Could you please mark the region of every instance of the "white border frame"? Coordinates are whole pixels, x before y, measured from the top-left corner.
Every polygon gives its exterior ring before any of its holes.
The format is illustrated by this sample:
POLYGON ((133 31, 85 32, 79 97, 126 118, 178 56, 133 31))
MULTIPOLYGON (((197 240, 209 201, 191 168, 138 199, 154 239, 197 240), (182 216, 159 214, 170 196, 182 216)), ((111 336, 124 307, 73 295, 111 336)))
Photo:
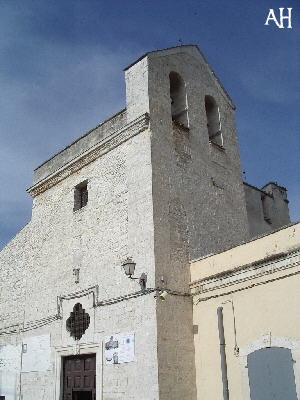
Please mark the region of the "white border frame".
MULTIPOLYGON (((103 346, 102 342, 98 343, 89 343, 79 344, 78 347, 79 351, 78 355, 91 354, 96 354, 96 400, 102 400, 103 396, 103 390, 102 392, 103 384, 103 346)), ((55 347, 55 375, 54 400, 62 400, 62 357, 71 356, 77 354, 76 345, 73 346, 55 347)))

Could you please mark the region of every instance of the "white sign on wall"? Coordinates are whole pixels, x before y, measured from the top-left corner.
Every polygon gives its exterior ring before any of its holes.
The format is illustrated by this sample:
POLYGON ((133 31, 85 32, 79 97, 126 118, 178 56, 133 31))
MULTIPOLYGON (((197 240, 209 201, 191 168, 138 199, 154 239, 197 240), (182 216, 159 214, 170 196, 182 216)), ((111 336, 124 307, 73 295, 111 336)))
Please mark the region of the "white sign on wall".
POLYGON ((105 338, 104 349, 104 355, 106 364, 117 364, 126 363, 130 362, 135 361, 135 356, 134 352, 135 344, 134 332, 130 332, 128 333, 121 333, 112 335, 105 338))
POLYGON ((5 400, 15 400, 17 396, 16 391, 17 385, 17 381, 19 377, 20 368, 21 362, 21 346, 6 345, 4 346, 0 346, 0 395, 5 396, 5 400))
POLYGON ((51 366, 50 363, 50 337, 49 333, 44 335, 29 337, 23 340, 22 368, 22 372, 32 372, 36 371, 41 372, 49 370, 51 366))

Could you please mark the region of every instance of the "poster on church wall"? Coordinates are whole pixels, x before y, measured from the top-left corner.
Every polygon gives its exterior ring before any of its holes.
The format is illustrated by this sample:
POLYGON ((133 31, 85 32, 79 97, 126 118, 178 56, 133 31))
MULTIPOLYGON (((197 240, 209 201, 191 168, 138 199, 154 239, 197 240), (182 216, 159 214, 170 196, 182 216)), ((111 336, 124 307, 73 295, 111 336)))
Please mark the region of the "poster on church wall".
POLYGON ((115 334, 105 337, 104 348, 104 355, 106 364, 110 365, 111 364, 118 364, 131 362, 135 360, 134 344, 135 340, 134 336, 134 332, 127 333, 123 333, 115 334))

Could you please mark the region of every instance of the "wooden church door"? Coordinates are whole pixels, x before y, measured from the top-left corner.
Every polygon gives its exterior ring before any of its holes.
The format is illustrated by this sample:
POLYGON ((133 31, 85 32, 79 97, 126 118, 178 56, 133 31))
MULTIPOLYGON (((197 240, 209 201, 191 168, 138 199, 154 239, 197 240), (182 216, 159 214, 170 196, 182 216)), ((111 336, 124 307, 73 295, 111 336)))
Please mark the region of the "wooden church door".
POLYGON ((87 354, 83 355, 65 357, 63 360, 63 400, 96 400, 96 358, 95 354, 87 354))

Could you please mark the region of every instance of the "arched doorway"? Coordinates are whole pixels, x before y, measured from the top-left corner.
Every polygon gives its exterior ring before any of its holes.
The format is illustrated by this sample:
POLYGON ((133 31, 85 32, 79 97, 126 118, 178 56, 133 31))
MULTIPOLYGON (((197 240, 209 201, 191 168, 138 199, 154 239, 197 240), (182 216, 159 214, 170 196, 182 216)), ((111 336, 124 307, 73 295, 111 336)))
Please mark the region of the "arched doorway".
POLYGON ((249 354, 247 358, 248 373, 250 389, 250 394, 251 400, 298 400, 296 389, 292 355, 290 349, 278 347, 269 347, 257 350, 249 354))

